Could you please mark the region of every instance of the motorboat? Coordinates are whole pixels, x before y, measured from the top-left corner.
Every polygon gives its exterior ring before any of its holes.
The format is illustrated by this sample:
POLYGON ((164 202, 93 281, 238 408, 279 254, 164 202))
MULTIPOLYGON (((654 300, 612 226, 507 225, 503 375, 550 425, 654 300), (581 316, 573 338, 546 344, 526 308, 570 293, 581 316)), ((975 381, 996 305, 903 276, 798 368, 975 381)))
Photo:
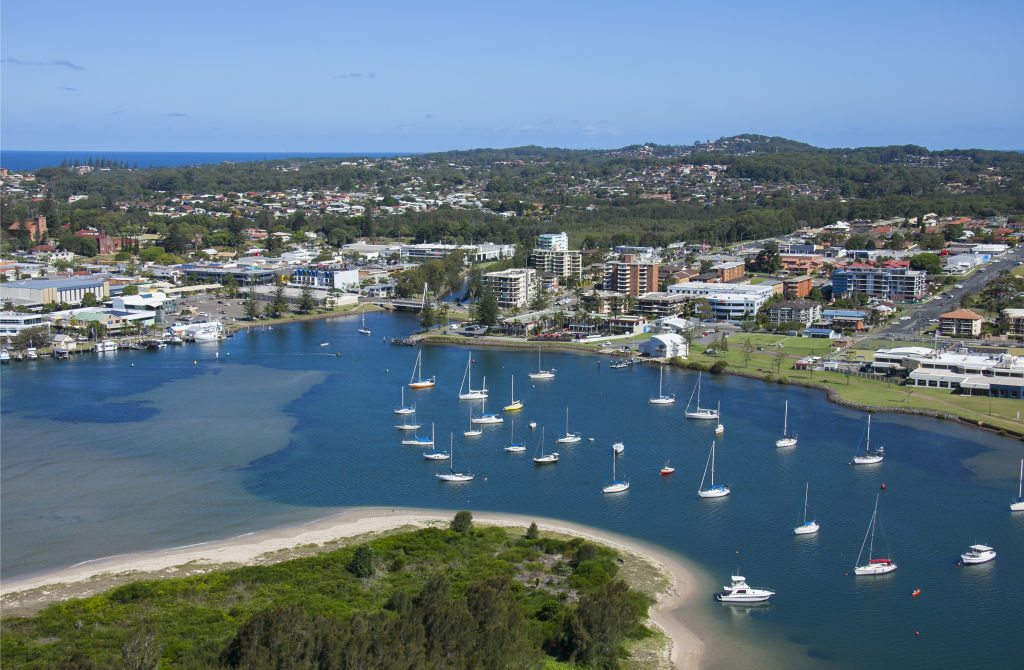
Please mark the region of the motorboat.
POLYGON ((5 348, 0 348, 0 364, 7 364, 11 362, 11 357, 9 351, 5 348))
POLYGON ((731 576, 731 583, 723 587, 722 591, 716 595, 716 599, 720 602, 739 604, 752 604, 766 602, 776 593, 770 590, 750 587, 745 581, 745 577, 738 575, 731 576))
POLYGON ((563 444, 572 444, 580 442, 582 440, 582 436, 578 433, 573 433, 569 432, 568 415, 568 407, 566 410, 566 434, 556 440, 556 443, 563 444))
POLYGON ((699 373, 697 382, 689 400, 684 415, 687 419, 706 420, 719 420, 719 415, 717 410, 700 407, 700 397, 701 379, 702 373, 699 373), (690 408, 696 395, 696 405, 694 409, 690 408))
POLYGON ((884 447, 880 446, 872 449, 870 442, 871 416, 869 413, 867 421, 866 438, 863 454, 860 451, 860 445, 859 443, 852 462, 856 465, 875 464, 881 462, 884 458, 884 447))
POLYGON ((974 544, 969 547, 969 551, 961 555, 962 562, 965 564, 978 564, 987 562, 996 558, 996 553, 993 548, 982 544, 974 544))
POLYGON ((717 498, 727 496, 731 493, 730 489, 724 485, 714 483, 715 461, 715 442, 713 440, 708 460, 701 482, 700 487, 697 492, 698 496, 702 498, 717 498), (710 484, 709 488, 704 489, 704 483, 708 473, 709 464, 711 475, 710 484))
POLYGON ((667 405, 675 403, 675 395, 665 395, 662 391, 662 384, 663 380, 664 366, 661 366, 659 373, 659 384, 658 395, 649 399, 649 404, 658 405, 667 405))
POLYGON ((537 424, 535 421, 531 421, 529 424, 529 426, 530 430, 534 430, 536 428, 537 424))
POLYGON ((876 494, 875 507, 855 565, 854 571, 856 575, 878 575, 887 574, 894 571, 899 567, 891 560, 891 555, 884 558, 874 558, 873 551, 875 534, 878 523, 878 506, 879 494, 876 494), (868 545, 868 563, 861 563, 861 559, 865 545, 868 545), (870 544, 867 543, 870 536, 870 544))
POLYGON ((795 446, 797 443, 797 436, 794 434, 790 434, 788 430, 788 400, 785 401, 784 418, 784 424, 781 438, 776 440, 775 444, 777 448, 785 448, 795 446))

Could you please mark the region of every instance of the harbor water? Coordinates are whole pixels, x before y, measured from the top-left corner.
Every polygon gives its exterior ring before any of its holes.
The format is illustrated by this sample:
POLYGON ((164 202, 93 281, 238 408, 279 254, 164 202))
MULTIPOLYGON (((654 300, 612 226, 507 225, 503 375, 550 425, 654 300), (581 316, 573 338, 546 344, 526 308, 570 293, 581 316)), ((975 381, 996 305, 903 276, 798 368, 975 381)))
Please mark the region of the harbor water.
POLYGON ((677 395, 676 405, 654 406, 646 401, 658 391, 657 367, 609 368, 607 357, 544 350, 541 365, 557 370, 553 381, 530 381, 528 373, 538 368, 538 351, 422 346, 422 374, 438 378, 432 390, 405 390, 406 405, 415 402, 421 437, 434 430, 438 450, 455 444, 455 469, 476 473, 473 482, 447 485, 432 476, 449 464, 423 460, 421 448, 402 446, 395 413, 419 349, 388 344, 418 327, 412 315, 370 313, 365 321, 372 335, 360 335, 357 316, 243 331, 223 342, 15 363, 2 368, 2 577, 8 579, 108 555, 186 545, 326 516, 341 507, 361 505, 486 510, 559 518, 621 533, 675 552, 695 568, 698 591, 681 614, 709 644, 708 668, 755 662, 772 667, 1012 667, 1019 661, 1024 579, 1024 513, 1009 513, 1023 449, 1020 441, 934 419, 881 413, 872 416, 872 446, 886 446, 885 462, 874 466, 849 465, 866 423, 865 413, 829 404, 822 392, 725 375, 703 375, 701 406, 720 406, 725 432, 717 438, 715 478, 733 489, 730 497, 702 500, 696 496, 714 435, 715 422, 687 421, 682 414, 698 376, 689 370, 665 370, 664 391, 677 395), (900 569, 885 577, 853 577, 853 568, 878 494, 881 531, 875 537, 875 556, 890 553, 900 569), (769 606, 721 606, 712 596, 738 570, 752 585, 777 591, 769 606), (456 398, 470 354, 474 388, 486 381, 490 396, 485 405, 456 398), (978 541, 995 547, 999 558, 985 565, 958 567, 959 554, 978 541), (601 495, 611 476, 611 444, 625 443, 615 471, 632 486, 622 494, 601 495), (503 424, 482 427, 482 437, 465 438, 471 415, 485 410, 506 416, 503 424), (822 526, 818 535, 794 537, 808 482, 810 515, 822 526), (797 447, 777 450, 786 399, 797 447), (543 427, 545 452, 560 451, 557 465, 533 466, 543 427), (575 445, 554 445, 567 426, 584 437, 575 445), (513 377, 522 412, 501 412, 511 398, 513 377), (513 428, 526 453, 507 454, 513 428), (666 460, 677 469, 671 476, 658 476, 666 460))

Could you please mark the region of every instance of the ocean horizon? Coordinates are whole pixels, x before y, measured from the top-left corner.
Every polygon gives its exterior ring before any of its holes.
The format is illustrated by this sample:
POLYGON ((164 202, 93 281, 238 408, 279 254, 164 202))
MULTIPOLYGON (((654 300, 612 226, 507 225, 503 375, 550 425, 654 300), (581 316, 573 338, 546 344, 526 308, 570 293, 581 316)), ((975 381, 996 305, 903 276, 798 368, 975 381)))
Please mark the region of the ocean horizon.
POLYGON ((15 171, 32 171, 45 167, 57 167, 62 161, 87 163, 90 158, 94 160, 106 159, 118 162, 125 162, 130 167, 142 168, 216 164, 226 162, 247 162, 301 158, 341 158, 364 157, 378 158, 411 155, 418 152, 267 152, 252 151, 248 152, 233 151, 193 152, 158 151, 109 151, 99 150, 63 151, 7 150, 0 150, 0 167, 15 171))

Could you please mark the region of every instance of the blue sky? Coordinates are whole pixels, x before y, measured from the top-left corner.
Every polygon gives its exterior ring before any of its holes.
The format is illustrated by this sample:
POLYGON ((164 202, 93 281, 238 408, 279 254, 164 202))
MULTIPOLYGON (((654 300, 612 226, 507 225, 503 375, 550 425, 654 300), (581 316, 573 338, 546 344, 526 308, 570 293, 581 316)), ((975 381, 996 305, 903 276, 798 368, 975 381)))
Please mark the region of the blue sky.
POLYGON ((46 2, 5 0, 0 5, 0 142, 5 149, 163 151, 411 152, 534 144, 576 148, 609 148, 644 142, 679 144, 745 132, 779 135, 821 146, 854 146, 916 143, 932 148, 1024 149, 1024 3, 1013 1, 707 2, 532 2, 377 2, 147 1, 46 2))

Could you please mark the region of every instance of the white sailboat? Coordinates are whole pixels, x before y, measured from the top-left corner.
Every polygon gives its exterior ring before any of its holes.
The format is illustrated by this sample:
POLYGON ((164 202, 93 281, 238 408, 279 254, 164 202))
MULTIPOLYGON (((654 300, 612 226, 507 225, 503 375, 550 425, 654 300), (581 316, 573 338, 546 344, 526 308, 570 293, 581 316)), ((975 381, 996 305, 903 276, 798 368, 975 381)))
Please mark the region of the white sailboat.
POLYGON ((692 393, 686 409, 684 412, 684 416, 689 419, 706 420, 716 420, 719 418, 717 410, 709 409, 700 407, 700 390, 702 373, 698 373, 698 380, 692 393), (690 408, 695 396, 696 396, 696 407, 692 411, 690 408))
POLYGON ((484 377, 482 388, 476 390, 472 389, 471 375, 472 353, 470 353, 468 359, 466 368, 458 396, 459 400, 471 400, 484 399, 488 397, 488 392, 486 388, 486 377, 484 377))
POLYGON ((568 407, 566 410, 566 430, 565 435, 557 439, 555 443, 566 444, 571 444, 580 442, 583 439, 579 433, 572 433, 569 431, 568 412, 568 407))
POLYGON ((607 494, 623 492, 629 489, 630 485, 627 480, 618 480, 616 477, 616 453, 613 447, 612 460, 612 482, 602 488, 602 493, 607 494))
POLYGON ((541 368, 541 351, 539 346, 538 348, 538 368, 537 372, 529 373, 529 377, 532 379, 537 380, 553 379, 555 376, 554 369, 548 370, 541 368))
POLYGON ((481 416, 471 419, 471 423, 474 424, 490 425, 503 423, 504 419, 503 417, 497 414, 489 413, 484 412, 485 406, 485 401, 482 401, 482 411, 481 416))
POLYGON ((799 535, 803 535, 817 533, 820 529, 815 520, 807 521, 807 515, 809 488, 809 481, 805 487, 805 498, 803 508, 803 522, 793 530, 794 534, 799 535))
POLYGON ((716 411, 718 415, 718 422, 715 429, 715 434, 720 435, 724 433, 725 427, 721 422, 721 418, 720 403, 719 401, 716 411))
POLYGON ((415 389, 429 388, 435 386, 435 377, 431 377, 428 379, 423 379, 421 376, 421 360, 422 350, 418 350, 417 356, 413 371, 410 380, 409 387, 415 389))
POLYGON ((361 315, 361 326, 357 332, 364 335, 370 335, 372 330, 366 328, 365 321, 365 311, 361 315))
POLYGON ((715 441, 713 440, 703 476, 697 493, 700 498, 714 498, 726 496, 730 494, 730 489, 724 485, 714 483, 715 463, 715 441), (708 473, 709 465, 711 474, 710 485, 706 490, 704 487, 704 483, 708 473))
POLYGON ((667 405, 675 403, 675 395, 667 395, 663 394, 662 389, 664 366, 660 366, 658 395, 649 399, 649 404, 658 405, 667 405))
POLYGON ((412 404, 412 406, 404 406, 404 384, 401 388, 401 403, 400 407, 393 410, 395 414, 403 415, 407 414, 411 414, 415 413, 415 403, 412 404))
POLYGON ((515 411, 523 409, 523 404, 521 400, 515 399, 514 392, 514 375, 511 381, 511 400, 509 404, 504 407, 504 411, 515 411))
POLYGON ((1010 508, 1011 511, 1024 511, 1024 458, 1021 461, 1021 470, 1019 482, 1018 496, 1017 496, 1016 500, 1011 503, 1010 508))
POLYGON ((898 566, 891 560, 891 554, 884 558, 874 558, 873 549, 877 518, 879 494, 876 494, 876 500, 873 513, 855 565, 854 571, 856 575, 878 575, 890 573, 896 570, 898 566), (861 560, 865 543, 868 547, 868 561, 861 565, 861 560))
POLYGON ((624 453, 624 444, 622 441, 618 441, 612 444, 612 450, 614 454, 618 455, 624 453))
POLYGON ((785 401, 784 420, 782 435, 775 443, 777 448, 791 447, 797 445, 797 435, 791 435, 788 431, 788 400, 785 401))
POLYGON ((468 430, 463 432, 464 436, 469 437, 478 437, 482 435, 482 430, 478 428, 474 427, 473 423, 472 408, 470 411, 470 419, 469 426, 468 430))
POLYGON ((553 452, 546 454, 544 452, 544 446, 545 436, 544 429, 542 426, 542 433, 541 438, 538 444, 539 452, 539 456, 533 457, 533 462, 538 465, 545 464, 553 464, 558 462, 559 455, 558 452, 553 452))
POLYGON ((508 453, 520 453, 525 452, 526 448, 522 442, 515 442, 514 437, 514 421, 512 422, 510 442, 509 446, 505 447, 504 451, 508 453))
POLYGON ((405 446, 414 446, 425 447, 427 446, 434 447, 434 425, 432 422, 432 430, 430 438, 425 437, 421 437, 416 434, 411 438, 403 439, 401 443, 405 446))
POLYGON ((472 480, 475 476, 470 473, 455 472, 453 468, 454 456, 453 435, 450 436, 449 463, 449 473, 436 473, 435 477, 441 481, 454 482, 463 482, 472 480))
POLYGON ((415 409, 412 410, 411 415, 403 412, 400 419, 401 423, 399 423, 394 426, 396 429, 405 431, 416 430, 422 425, 416 421, 415 409))
POLYGON ((871 416, 869 413, 867 423, 864 453, 860 455, 859 450, 860 445, 858 442, 858 449, 854 454, 853 463, 857 465, 870 464, 875 464, 881 462, 884 457, 884 447, 871 448, 870 440, 871 416))

